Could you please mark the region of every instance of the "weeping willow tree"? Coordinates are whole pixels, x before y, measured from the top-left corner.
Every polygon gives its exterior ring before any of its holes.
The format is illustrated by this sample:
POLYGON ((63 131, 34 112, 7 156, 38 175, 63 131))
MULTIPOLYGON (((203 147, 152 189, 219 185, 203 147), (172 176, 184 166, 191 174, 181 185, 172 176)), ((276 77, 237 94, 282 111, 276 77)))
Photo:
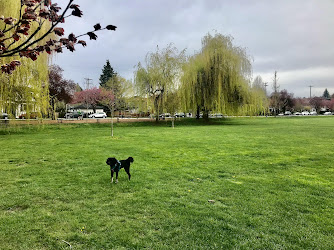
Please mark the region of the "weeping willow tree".
MULTIPOLYGON (((28 58, 19 58, 18 56, 8 57, 0 57, 0 65, 2 65, 18 59, 21 61, 22 65, 15 70, 12 74, 8 74, 0 73, 0 111, 7 112, 10 116, 14 116, 19 111, 23 111, 28 114, 34 111, 40 115, 47 114, 49 100, 48 89, 48 57, 46 53, 42 53, 35 62, 28 58)), ((7 17, 11 17, 19 19, 21 3, 21 0, 0 0, 0 15, 7 17)), ((50 27, 48 23, 42 26, 42 31, 46 31, 50 27)), ((4 30, 5 26, 3 22, 0 22, 0 30, 4 30)), ((39 39, 37 35, 34 39, 39 39)), ((16 44, 20 44, 19 40, 16 44)), ((33 29, 37 27, 32 27, 33 29)))
POLYGON ((243 114, 252 115, 256 114, 264 109, 264 105, 263 100, 259 97, 261 93, 251 89, 250 84, 249 85, 252 72, 251 63, 249 57, 244 49, 232 45, 232 37, 222 35, 218 33, 213 36, 208 33, 202 40, 202 48, 200 52, 190 57, 183 68, 183 75, 181 79, 180 96, 184 110, 191 110, 197 113, 197 118, 201 110, 206 119, 210 111, 236 115, 243 114))
POLYGON ((256 113, 258 110, 258 114, 262 114, 263 115, 268 113, 269 111, 269 99, 267 98, 266 89, 266 83, 264 83, 261 77, 262 76, 256 76, 252 84, 251 91, 252 93, 251 98, 253 98, 252 104, 256 106, 255 107, 256 113))
POLYGON ((176 47, 171 44, 169 44, 165 49, 161 50, 157 47, 156 52, 151 52, 146 55, 146 67, 142 66, 142 64, 138 62, 137 68, 135 72, 135 84, 139 94, 142 96, 146 96, 147 95, 153 104, 155 116, 157 121, 159 118, 159 114, 163 109, 167 107, 168 95, 170 93, 174 93, 180 74, 181 70, 181 66, 185 58, 185 49, 179 53, 176 47))

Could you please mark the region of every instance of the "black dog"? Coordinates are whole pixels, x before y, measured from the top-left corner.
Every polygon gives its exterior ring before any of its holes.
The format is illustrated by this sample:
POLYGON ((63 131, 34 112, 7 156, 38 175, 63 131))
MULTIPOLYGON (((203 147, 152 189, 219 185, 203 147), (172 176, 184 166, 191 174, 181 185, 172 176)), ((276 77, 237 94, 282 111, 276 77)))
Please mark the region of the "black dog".
POLYGON ((129 181, 131 177, 130 170, 130 164, 135 161, 134 160, 132 157, 127 158, 129 159, 119 161, 115 158, 108 158, 106 162, 107 165, 110 165, 111 175, 111 183, 113 183, 113 175, 115 171, 116 173, 116 179, 115 183, 119 182, 118 181, 118 173, 121 168, 125 168, 124 169, 128 175, 129 181))

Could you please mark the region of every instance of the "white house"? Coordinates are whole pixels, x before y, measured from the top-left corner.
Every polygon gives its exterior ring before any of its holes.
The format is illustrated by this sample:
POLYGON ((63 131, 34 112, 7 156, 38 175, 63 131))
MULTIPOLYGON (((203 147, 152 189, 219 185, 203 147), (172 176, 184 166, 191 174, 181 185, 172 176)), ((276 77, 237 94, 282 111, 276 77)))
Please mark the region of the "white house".
MULTIPOLYGON (((81 112, 87 114, 93 114, 94 112, 93 108, 92 106, 88 106, 81 104, 77 104, 71 105, 73 104, 67 104, 66 107, 66 112, 72 112, 76 111, 81 112)), ((95 112, 102 112, 104 111, 102 106, 97 106, 96 105, 95 112)))

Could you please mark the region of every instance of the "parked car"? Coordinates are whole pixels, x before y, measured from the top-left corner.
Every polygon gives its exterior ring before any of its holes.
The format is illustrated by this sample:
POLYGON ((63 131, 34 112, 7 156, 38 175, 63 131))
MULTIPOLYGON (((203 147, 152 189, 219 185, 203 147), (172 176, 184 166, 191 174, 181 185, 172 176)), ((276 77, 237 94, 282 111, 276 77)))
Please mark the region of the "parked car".
POLYGON ((0 119, 8 119, 8 114, 6 113, 1 113, 0 119))
POLYGON ((36 112, 31 112, 29 115, 29 116, 26 114, 21 114, 19 117, 19 119, 37 119, 38 117, 38 113, 36 112))
POLYGON ((317 112, 316 111, 312 111, 311 110, 310 115, 317 115, 317 112))
POLYGON ((82 120, 83 118, 83 114, 80 112, 69 112, 71 113, 66 113, 65 116, 66 119, 72 119, 77 118, 75 119, 82 120))
POLYGON ((215 118, 222 118, 225 116, 223 114, 219 113, 215 114, 212 114, 212 117, 215 118))
POLYGON ((293 115, 299 116, 302 115, 300 112, 295 112, 293 115))
POLYGON ((285 111, 284 115, 291 115, 291 112, 289 111, 285 111))
POLYGON ((180 117, 184 118, 185 116, 185 114, 183 113, 175 113, 175 117, 178 117, 176 118, 180 117))
POLYGON ((159 117, 163 119, 171 117, 171 114, 169 113, 162 113, 164 114, 160 114, 159 117))
POLYGON ((107 116, 105 112, 98 112, 96 113, 91 114, 87 117, 92 118, 106 118, 107 116))
POLYGON ((302 114, 302 115, 306 116, 304 115, 309 115, 311 114, 307 111, 303 111, 302 114))
POLYGON ((332 115, 332 112, 326 112, 322 115, 332 115))

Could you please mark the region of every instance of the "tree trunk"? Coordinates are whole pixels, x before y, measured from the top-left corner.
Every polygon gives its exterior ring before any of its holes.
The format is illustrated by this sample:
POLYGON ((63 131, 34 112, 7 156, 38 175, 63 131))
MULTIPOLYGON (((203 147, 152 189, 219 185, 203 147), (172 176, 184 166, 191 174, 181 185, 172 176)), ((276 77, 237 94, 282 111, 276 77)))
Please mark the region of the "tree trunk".
POLYGON ((199 119, 200 117, 200 108, 198 105, 196 113, 196 119, 199 119))
POLYGON ((209 118, 209 114, 208 110, 204 110, 203 113, 203 118, 206 120, 210 119, 209 118))
POLYGON ((51 119, 53 120, 57 119, 54 117, 56 117, 55 113, 56 105, 55 101, 53 97, 51 97, 51 106, 50 104, 51 108, 51 119))
POLYGON ((155 119, 157 123, 159 120, 159 97, 155 97, 154 102, 155 114, 156 116, 155 119))
POLYGON ((52 120, 56 120, 56 103, 54 102, 53 106, 52 119, 52 120))
POLYGON ((111 112, 111 136, 112 138, 114 133, 113 132, 113 121, 114 113, 114 109, 112 109, 111 112))

